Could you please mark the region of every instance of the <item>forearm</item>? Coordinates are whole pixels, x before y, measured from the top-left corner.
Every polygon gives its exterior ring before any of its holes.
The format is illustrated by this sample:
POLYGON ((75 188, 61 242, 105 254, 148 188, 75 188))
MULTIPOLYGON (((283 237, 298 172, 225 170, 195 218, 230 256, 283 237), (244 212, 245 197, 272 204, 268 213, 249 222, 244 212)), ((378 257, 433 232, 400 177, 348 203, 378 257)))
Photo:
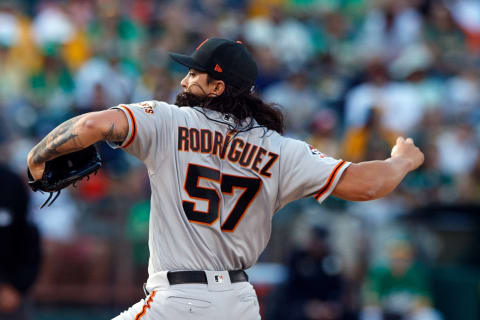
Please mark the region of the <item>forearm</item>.
POLYGON ((347 200, 354 201, 365 201, 377 199, 387 195, 393 191, 412 168, 411 162, 407 159, 396 157, 382 160, 362 162, 350 165, 343 174, 333 193, 334 196, 347 200))
POLYGON ((424 161, 424 156, 420 149, 414 145, 413 140, 409 138, 398 137, 395 145, 392 149, 391 158, 383 161, 371 161, 352 164, 345 170, 334 190, 333 195, 346 200, 357 201, 364 201, 377 199, 385 196, 392 192, 400 183, 407 173, 419 167, 424 161))
POLYGON ((364 168, 367 178, 370 182, 368 187, 369 193, 371 199, 377 199, 385 196, 392 192, 400 183, 408 172, 412 170, 412 165, 410 160, 398 157, 390 158, 383 161, 375 161, 363 162, 359 164, 364 168))
POLYGON ((38 165, 46 162, 62 155, 83 149, 101 140, 102 136, 101 130, 95 126, 94 122, 89 119, 90 114, 88 113, 68 120, 61 124, 53 130, 39 143, 31 150, 28 156, 28 160, 29 164, 38 165))

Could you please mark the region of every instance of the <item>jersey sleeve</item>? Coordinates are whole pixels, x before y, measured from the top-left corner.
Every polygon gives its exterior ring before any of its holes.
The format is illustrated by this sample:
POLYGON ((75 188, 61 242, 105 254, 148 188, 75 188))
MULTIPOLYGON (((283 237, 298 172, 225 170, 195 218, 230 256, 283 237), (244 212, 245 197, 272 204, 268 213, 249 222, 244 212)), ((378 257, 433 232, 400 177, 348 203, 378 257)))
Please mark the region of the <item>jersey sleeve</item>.
POLYGON ((118 109, 124 112, 128 121, 129 128, 127 137, 122 144, 108 143, 112 148, 121 148, 144 162, 150 170, 154 169, 155 163, 159 163, 167 154, 167 151, 171 142, 169 138, 171 135, 171 126, 174 106, 168 104, 164 102, 152 101, 148 101, 132 104, 124 104, 113 107, 110 109, 118 109))
POLYGON ((312 196, 320 203, 328 197, 335 188, 341 176, 346 168, 351 164, 347 161, 335 159, 324 154, 302 141, 291 139, 288 139, 282 147, 280 161, 280 179, 279 188, 278 209, 290 202, 305 197, 312 196))

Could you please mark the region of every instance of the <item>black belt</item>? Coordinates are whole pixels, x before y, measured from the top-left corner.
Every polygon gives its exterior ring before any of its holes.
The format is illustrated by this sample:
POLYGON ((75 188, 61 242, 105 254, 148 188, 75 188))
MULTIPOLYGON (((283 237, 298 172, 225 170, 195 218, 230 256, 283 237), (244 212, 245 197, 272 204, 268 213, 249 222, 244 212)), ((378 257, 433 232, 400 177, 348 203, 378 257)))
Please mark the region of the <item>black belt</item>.
MULTIPOLYGON (((194 283, 208 284, 206 275, 204 271, 170 271, 167 273, 167 277, 170 284, 171 285, 194 283)), ((246 272, 242 270, 237 270, 233 271, 228 271, 231 283, 243 282, 248 281, 248 276, 246 272)))

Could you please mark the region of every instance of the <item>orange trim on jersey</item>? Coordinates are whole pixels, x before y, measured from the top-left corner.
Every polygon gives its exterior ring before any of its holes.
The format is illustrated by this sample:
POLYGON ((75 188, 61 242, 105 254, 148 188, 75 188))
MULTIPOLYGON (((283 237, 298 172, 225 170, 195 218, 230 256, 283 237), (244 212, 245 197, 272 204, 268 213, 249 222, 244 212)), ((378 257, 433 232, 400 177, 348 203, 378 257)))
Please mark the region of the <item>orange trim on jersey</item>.
POLYGON ((326 183, 319 191, 314 197, 317 200, 319 200, 327 191, 331 186, 337 174, 340 170, 340 168, 347 162, 343 160, 339 162, 332 171, 326 183))
POLYGON ((136 120, 134 116, 132 111, 127 107, 125 106, 121 106, 126 110, 130 117, 132 122, 132 134, 129 140, 126 144, 126 145, 121 148, 127 148, 134 140, 136 136, 137 132, 137 127, 136 120))
POLYGON ((141 319, 146 312, 146 310, 151 308, 150 304, 153 302, 153 297, 155 296, 156 292, 157 291, 153 291, 144 305, 141 311, 135 316, 134 320, 138 320, 141 319))

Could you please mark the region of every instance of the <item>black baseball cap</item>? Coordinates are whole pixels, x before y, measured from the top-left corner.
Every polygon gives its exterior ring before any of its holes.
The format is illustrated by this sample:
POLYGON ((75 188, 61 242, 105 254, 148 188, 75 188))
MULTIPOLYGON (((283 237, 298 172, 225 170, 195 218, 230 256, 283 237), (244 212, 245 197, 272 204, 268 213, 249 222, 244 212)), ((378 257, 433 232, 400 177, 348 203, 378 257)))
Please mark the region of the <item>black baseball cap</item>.
POLYGON ((257 65, 244 45, 239 41, 234 41, 226 39, 216 38, 208 38, 198 45, 192 55, 186 55, 175 53, 169 53, 170 57, 177 62, 189 68, 208 73, 215 79, 222 80, 226 83, 240 89, 249 88, 253 86, 258 74, 257 65))

